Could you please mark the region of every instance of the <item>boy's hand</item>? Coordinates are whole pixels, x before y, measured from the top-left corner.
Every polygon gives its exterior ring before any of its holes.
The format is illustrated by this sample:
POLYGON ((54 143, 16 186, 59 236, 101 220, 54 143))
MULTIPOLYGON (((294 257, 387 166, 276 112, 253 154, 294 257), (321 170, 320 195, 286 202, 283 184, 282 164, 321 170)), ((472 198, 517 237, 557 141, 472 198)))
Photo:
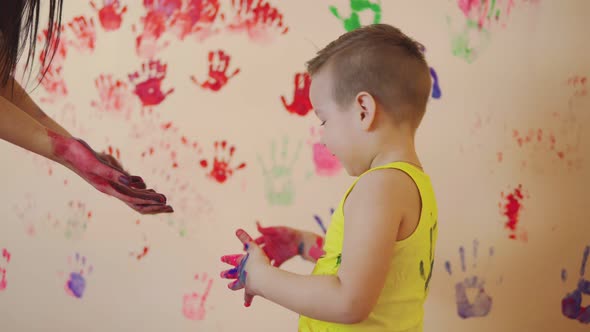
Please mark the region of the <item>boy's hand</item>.
POLYGON ((166 197, 150 189, 146 189, 146 185, 141 177, 131 175, 123 169, 118 161, 114 157, 97 154, 86 142, 78 139, 68 138, 53 133, 49 133, 53 145, 55 158, 65 166, 69 168, 101 192, 119 199, 135 210, 143 214, 169 213, 174 211, 171 206, 166 205, 166 197))
POLYGON ((303 236, 300 231, 287 227, 262 227, 258 221, 257 226, 258 230, 262 235, 255 240, 256 244, 260 245, 274 266, 279 267, 286 261, 295 256, 303 254, 304 246, 303 236))
POLYGON ((237 229, 236 235, 244 245, 244 249, 246 250, 247 254, 242 254, 226 255, 221 257, 222 261, 235 267, 221 272, 221 277, 227 279, 237 279, 227 285, 233 291, 245 288, 244 299, 244 305, 249 308, 255 295, 260 295, 256 282, 257 280, 257 273, 269 265, 269 261, 261 248, 257 246, 253 239, 243 229, 237 229))

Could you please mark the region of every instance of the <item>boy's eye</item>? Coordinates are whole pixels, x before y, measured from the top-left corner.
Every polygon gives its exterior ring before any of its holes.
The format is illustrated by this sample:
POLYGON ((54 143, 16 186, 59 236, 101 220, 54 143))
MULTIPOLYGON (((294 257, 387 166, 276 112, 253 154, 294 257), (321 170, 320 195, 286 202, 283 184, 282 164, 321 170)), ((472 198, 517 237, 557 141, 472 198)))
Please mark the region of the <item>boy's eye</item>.
POLYGON ((321 122, 320 126, 324 126, 326 122, 327 121, 322 121, 322 124, 321 122))

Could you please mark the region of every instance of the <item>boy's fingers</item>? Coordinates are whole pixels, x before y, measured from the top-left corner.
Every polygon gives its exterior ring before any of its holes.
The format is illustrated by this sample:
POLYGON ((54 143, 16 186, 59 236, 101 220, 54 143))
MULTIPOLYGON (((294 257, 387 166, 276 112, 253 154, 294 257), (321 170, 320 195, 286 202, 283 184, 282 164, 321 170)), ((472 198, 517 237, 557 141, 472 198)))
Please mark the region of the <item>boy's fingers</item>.
POLYGON ((237 267, 239 264, 241 260, 241 258, 245 255, 241 254, 235 254, 233 255, 225 255, 221 257, 221 261, 223 262, 237 267))
POLYGON ((252 238, 247 232, 242 229, 238 229, 236 232, 236 235, 241 242, 245 245, 250 244, 248 243, 254 242, 252 238))
POLYGON ((249 294, 245 292, 244 295, 244 306, 246 307, 250 307, 253 300, 254 296, 249 294))
POLYGON ((238 280, 236 280, 228 284, 228 288, 235 291, 239 290, 245 287, 244 286, 239 280, 238 280))
POLYGON ((221 272, 221 277, 227 279, 237 279, 239 275, 237 267, 232 269, 226 270, 221 272))

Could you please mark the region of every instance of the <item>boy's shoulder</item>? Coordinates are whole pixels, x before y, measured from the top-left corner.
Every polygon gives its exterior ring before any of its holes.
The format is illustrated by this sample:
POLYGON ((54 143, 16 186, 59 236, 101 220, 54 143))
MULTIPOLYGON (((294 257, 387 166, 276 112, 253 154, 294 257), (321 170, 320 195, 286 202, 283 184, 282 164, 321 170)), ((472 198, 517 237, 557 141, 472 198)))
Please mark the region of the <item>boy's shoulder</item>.
POLYGON ((387 203, 391 207, 402 208, 405 202, 414 199, 413 193, 418 193, 418 189, 412 177, 402 170, 395 168, 385 168, 381 169, 376 169, 366 173, 359 177, 351 191, 347 200, 359 201, 363 204, 370 204, 387 203))

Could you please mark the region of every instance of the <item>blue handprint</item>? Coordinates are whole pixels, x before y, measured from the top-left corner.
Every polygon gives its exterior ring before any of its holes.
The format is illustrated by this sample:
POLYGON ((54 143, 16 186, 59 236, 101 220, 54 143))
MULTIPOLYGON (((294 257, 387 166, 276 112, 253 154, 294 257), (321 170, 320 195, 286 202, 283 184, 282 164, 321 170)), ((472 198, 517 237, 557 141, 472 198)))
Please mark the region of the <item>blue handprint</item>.
MULTIPOLYGON (((458 315, 464 319, 475 317, 484 317, 488 315, 492 306, 492 299, 485 291, 484 287, 485 281, 483 278, 476 275, 472 275, 467 277, 462 281, 456 283, 455 287, 457 308, 458 315), (467 292, 472 289, 476 290, 477 293, 472 303, 468 298, 467 292)), ((459 252, 462 272, 466 273, 465 254, 465 250, 463 246, 459 246, 459 252)), ((474 260, 473 267, 476 267, 477 253, 479 242, 475 239, 473 245, 473 252, 474 260)), ((451 265, 449 261, 445 261, 445 267, 450 276, 452 274, 451 265)), ((491 246, 489 253, 490 257, 493 256, 493 249, 491 246)))
MULTIPOLYGON (((586 324, 590 323, 590 306, 582 306, 582 294, 590 295, 590 282, 584 278, 587 260, 590 253, 590 246, 586 246, 583 255, 580 272, 580 278, 578 282, 577 287, 573 292, 567 294, 562 300, 562 311, 563 315, 570 319, 578 320, 581 323, 586 324)), ((567 280, 567 274, 565 269, 563 269, 561 275, 563 281, 567 280)))

